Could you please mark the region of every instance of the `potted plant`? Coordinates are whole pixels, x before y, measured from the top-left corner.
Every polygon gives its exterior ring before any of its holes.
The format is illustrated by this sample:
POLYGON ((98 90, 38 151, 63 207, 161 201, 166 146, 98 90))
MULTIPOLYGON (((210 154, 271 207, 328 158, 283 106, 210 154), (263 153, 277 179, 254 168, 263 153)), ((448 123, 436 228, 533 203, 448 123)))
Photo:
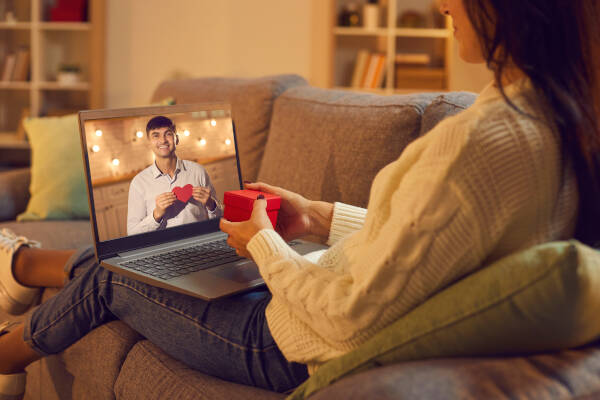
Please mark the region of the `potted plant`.
POLYGON ((66 85, 75 84, 81 81, 81 69, 79 65, 73 64, 62 64, 59 68, 57 76, 57 82, 66 85))

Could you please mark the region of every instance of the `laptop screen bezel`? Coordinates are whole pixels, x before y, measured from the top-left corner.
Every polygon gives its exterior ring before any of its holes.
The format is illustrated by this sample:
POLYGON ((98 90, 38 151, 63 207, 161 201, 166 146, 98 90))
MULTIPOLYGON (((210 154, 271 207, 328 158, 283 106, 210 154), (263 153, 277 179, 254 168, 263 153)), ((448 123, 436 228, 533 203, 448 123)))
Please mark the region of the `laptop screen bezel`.
MULTIPOLYGON (((134 117, 183 113, 199 111, 226 110, 231 117, 231 106, 227 103, 199 103, 179 105, 142 107, 130 108, 80 111, 78 115, 80 132, 80 138, 88 196, 91 224, 95 250, 98 261, 113 257, 119 253, 157 245, 204 234, 213 233, 219 231, 219 219, 191 223, 153 232, 149 232, 103 241, 99 239, 92 185, 85 127, 85 121, 104 119, 134 117)), ((242 175, 240 165, 235 124, 232 117, 232 125, 239 185, 242 190, 242 175)))

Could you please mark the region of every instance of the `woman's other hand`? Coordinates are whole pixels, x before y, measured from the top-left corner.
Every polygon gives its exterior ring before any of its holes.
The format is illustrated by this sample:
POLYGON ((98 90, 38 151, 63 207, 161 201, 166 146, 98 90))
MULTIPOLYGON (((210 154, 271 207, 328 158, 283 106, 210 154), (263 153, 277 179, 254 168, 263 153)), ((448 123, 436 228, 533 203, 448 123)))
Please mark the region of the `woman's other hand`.
POLYGON ((251 190, 255 190, 279 196, 281 199, 281 205, 279 210, 275 229, 282 237, 286 242, 306 235, 310 233, 310 222, 309 213, 310 201, 299 194, 274 186, 263 183, 252 183, 244 182, 244 188, 251 190))
POLYGON ((279 196, 281 199, 281 204, 275 229, 282 237, 286 241, 290 241, 308 235, 314 235, 326 241, 329 234, 333 212, 333 204, 324 202, 309 200, 299 194, 274 186, 259 182, 257 183, 244 182, 244 188, 251 190, 255 190, 279 196))
POLYGON ((263 229, 274 229, 266 211, 267 203, 262 194, 254 202, 252 214, 249 220, 241 222, 230 222, 223 218, 220 221, 220 229, 229 236, 227 240, 228 245, 236 249, 237 254, 247 258, 252 258, 246 247, 248 243, 254 236, 258 232, 263 229))

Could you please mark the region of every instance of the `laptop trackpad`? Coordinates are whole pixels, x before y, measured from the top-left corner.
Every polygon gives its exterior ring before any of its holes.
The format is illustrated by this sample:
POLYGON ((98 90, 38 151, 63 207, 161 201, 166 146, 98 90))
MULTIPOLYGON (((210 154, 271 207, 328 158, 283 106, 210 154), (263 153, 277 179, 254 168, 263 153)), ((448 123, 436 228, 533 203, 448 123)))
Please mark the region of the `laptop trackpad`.
POLYGON ((220 268, 207 271, 223 279, 229 280, 241 283, 248 282, 261 278, 260 274, 258 270, 257 266, 252 263, 248 263, 244 265, 230 265, 220 268))

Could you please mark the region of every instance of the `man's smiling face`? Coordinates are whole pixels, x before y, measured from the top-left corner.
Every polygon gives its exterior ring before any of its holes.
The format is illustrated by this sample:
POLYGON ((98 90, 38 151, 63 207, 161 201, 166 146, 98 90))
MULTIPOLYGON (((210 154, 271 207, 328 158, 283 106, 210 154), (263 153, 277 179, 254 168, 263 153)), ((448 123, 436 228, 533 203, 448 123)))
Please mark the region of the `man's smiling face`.
POLYGON ((175 145, 175 133, 168 127, 160 127, 151 130, 148 134, 148 138, 150 142, 152 150, 157 158, 170 158, 174 154, 176 146, 175 145))

